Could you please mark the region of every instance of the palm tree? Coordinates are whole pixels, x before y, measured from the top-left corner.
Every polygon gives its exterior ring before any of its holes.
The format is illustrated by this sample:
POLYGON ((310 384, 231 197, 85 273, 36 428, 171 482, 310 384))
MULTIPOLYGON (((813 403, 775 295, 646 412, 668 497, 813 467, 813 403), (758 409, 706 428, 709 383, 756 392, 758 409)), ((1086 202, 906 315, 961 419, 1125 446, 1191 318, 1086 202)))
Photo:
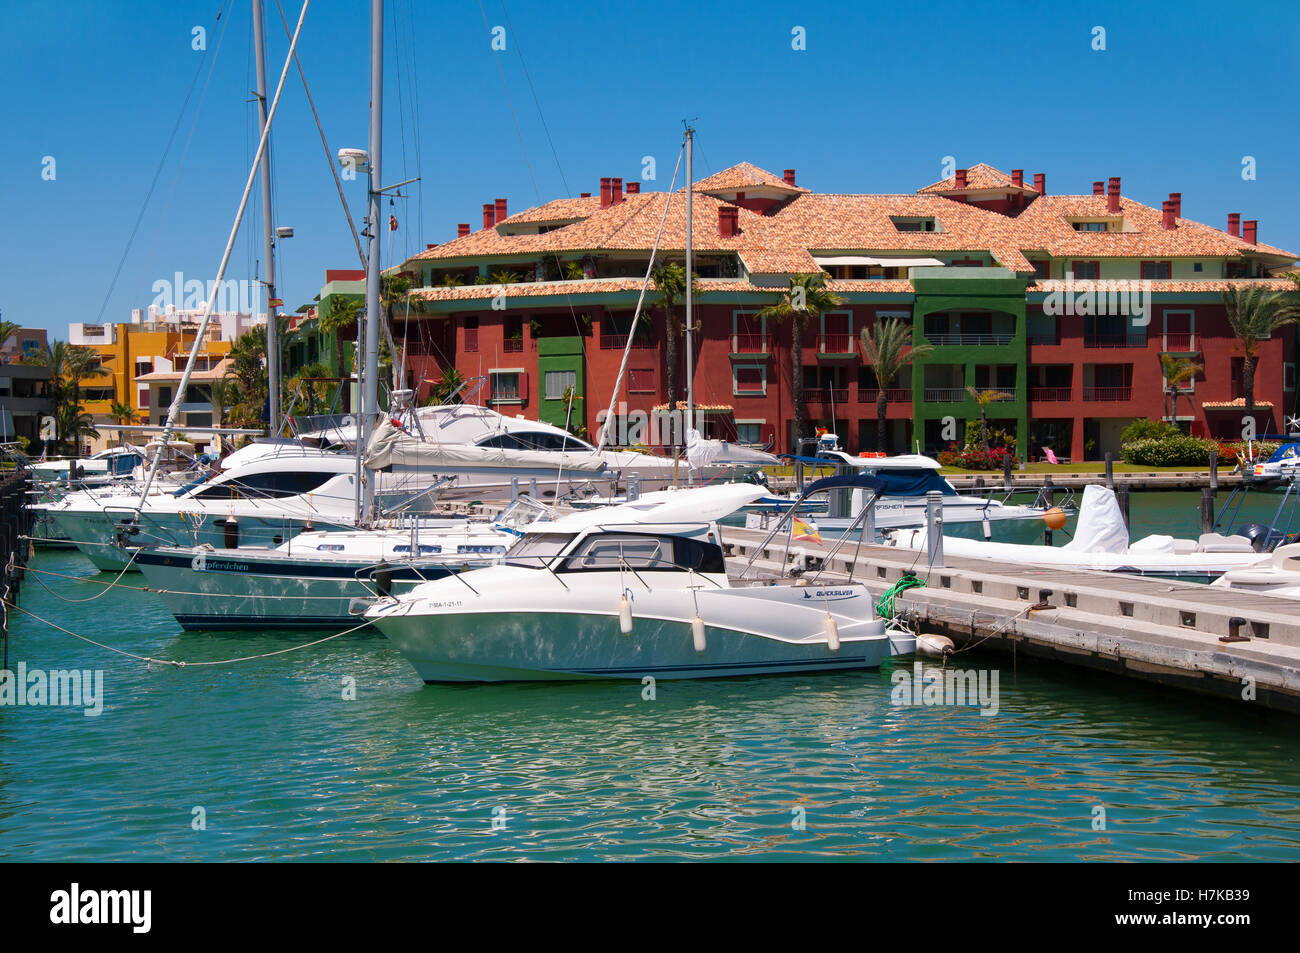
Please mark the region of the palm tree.
POLYGON ((1255 420, 1255 408, 1253 388, 1259 353, 1260 343, 1281 328, 1300 320, 1300 309, 1280 292, 1269 292, 1259 285, 1252 284, 1223 291, 1223 299, 1229 324, 1243 352, 1242 384, 1245 397, 1246 415, 1251 421, 1252 433, 1255 420))
MULTIPOLYGON (((656 305, 665 313, 665 362, 666 366, 668 407, 670 415, 675 414, 679 398, 677 378, 677 341, 682 332, 682 321, 675 311, 677 302, 685 296, 686 274, 683 266, 676 263, 666 263, 653 268, 651 275, 652 284, 659 293, 656 305)), ((674 447, 678 436, 677 428, 670 426, 669 430, 674 447)), ((635 320, 629 334, 635 333, 635 320)))
POLYGON ((887 391, 903 368, 917 358, 929 354, 934 348, 928 343, 911 345, 912 329, 909 323, 897 318, 878 318, 874 328, 864 328, 860 334, 867 363, 873 366, 877 383, 877 450, 887 450, 887 391))
MULTIPOLYGON (((464 382, 463 375, 454 367, 448 367, 443 372, 437 384, 432 388, 428 402, 430 404, 437 404, 446 401, 464 382)), ((456 397, 456 402, 460 402, 460 398, 456 397)))
POLYGON ((306 414, 312 417, 318 413, 318 405, 330 406, 334 393, 334 385, 321 378, 328 378, 332 376, 329 368, 322 363, 313 363, 300 368, 297 376, 290 381, 290 386, 295 390, 301 392, 306 402, 306 414))
POLYGON ((250 329, 236 340, 228 355, 231 364, 224 381, 238 398, 230 408, 232 421, 239 427, 256 427, 262 424, 262 415, 268 396, 267 370, 265 366, 266 326, 259 325, 250 329))
POLYGON ((55 415, 62 441, 70 443, 75 454, 80 444, 79 438, 85 436, 98 438, 99 434, 93 424, 93 418, 83 413, 80 401, 80 382, 99 361, 99 354, 93 349, 55 340, 31 358, 31 363, 48 368, 55 407, 55 415))
POLYGON ((789 318, 792 324, 790 386, 794 412, 794 440, 797 451, 799 438, 806 436, 806 409, 803 397, 803 377, 802 338, 809 321, 843 304, 845 300, 826 289, 824 273, 794 275, 790 281, 790 288, 781 302, 761 309, 756 316, 773 320, 779 323, 789 318))
POLYGON ((329 309, 319 318, 320 333, 333 336, 335 354, 337 355, 337 375, 346 377, 351 369, 344 366, 342 346, 342 332, 347 328, 354 328, 354 332, 364 305, 357 298, 336 296, 331 298, 329 309))
POLYGON ((0 346, 3 346, 6 341, 20 330, 21 326, 13 322, 6 320, 0 320, 0 346))
MULTIPOLYGON (((1176 423, 1177 402, 1180 391, 1179 385, 1193 379, 1204 370, 1203 365, 1197 364, 1190 358, 1176 357, 1167 353, 1160 353, 1159 358, 1165 383, 1165 393, 1169 400, 1168 404, 1170 421, 1176 423)), ((1188 400, 1190 406, 1191 400, 1189 395, 1188 400)))
POLYGON ((979 390, 972 386, 967 386, 966 390, 977 403, 980 415, 980 429, 981 447, 985 454, 989 453, 987 422, 987 408, 992 403, 1007 399, 1011 396, 1003 392, 991 389, 979 390))

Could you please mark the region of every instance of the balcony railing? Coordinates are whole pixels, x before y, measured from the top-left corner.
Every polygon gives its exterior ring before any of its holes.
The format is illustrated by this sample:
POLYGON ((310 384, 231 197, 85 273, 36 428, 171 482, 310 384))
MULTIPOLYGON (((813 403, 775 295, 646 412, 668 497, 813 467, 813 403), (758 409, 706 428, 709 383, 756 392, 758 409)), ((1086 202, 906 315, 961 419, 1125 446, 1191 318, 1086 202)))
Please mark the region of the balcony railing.
MULTIPOLYGON (((622 350, 627 346, 629 334, 601 334, 600 339, 600 349, 622 350)), ((637 337, 632 344, 633 350, 652 350, 656 348, 656 342, 650 337, 637 337)))
POLYGON ((1132 389, 1131 387, 1083 387, 1083 399, 1086 403, 1090 401, 1109 402, 1130 401, 1132 389))
POLYGON ((845 333, 821 334, 818 345, 818 352, 824 354, 855 354, 852 335, 845 333))
POLYGON ((930 403, 950 403, 961 402, 969 396, 966 390, 962 387, 952 388, 925 387, 923 392, 925 402, 930 403))
POLYGON ((1061 388, 1045 387, 1032 387, 1030 391, 1030 400, 1034 402, 1068 402, 1071 398, 1072 388, 1068 387, 1061 388))
POLYGON ((1014 337, 1014 333, 1006 332, 985 334, 963 333, 932 333, 926 332, 925 337, 932 344, 936 346, 999 346, 1009 344, 1014 337))
POLYGON ((1085 334, 1084 342, 1085 348, 1144 348, 1147 344, 1147 338, 1145 333, 1119 333, 1115 334, 1085 334))
MULTIPOLYGON (((910 388, 889 388, 885 390, 887 402, 894 403, 911 403, 912 395, 910 388)), ((880 392, 880 388, 869 388, 859 387, 857 394, 859 402, 875 404, 878 399, 880 392)))
POLYGON ((1165 347, 1167 351, 1184 352, 1191 352, 1195 350, 1195 337, 1194 333, 1165 333, 1165 347))
POLYGON ((804 399, 806 403, 827 404, 833 403, 837 405, 847 404, 848 400, 848 388, 804 388, 804 399))
POLYGON ((521 353, 523 350, 523 342, 522 338, 507 338, 504 343, 504 353, 521 353))
POLYGON ((733 334, 731 342, 731 352, 737 354, 764 354, 769 353, 768 335, 761 333, 745 333, 743 334, 733 334))

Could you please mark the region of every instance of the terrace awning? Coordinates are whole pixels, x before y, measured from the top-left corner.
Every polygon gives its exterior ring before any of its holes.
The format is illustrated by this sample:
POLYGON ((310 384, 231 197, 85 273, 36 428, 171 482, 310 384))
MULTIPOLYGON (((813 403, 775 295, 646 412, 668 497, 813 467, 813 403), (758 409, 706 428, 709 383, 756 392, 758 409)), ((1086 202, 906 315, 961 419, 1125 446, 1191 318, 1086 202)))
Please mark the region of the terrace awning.
POLYGON ((815 263, 822 266, 856 266, 911 267, 941 266, 945 263, 937 259, 927 257, 909 258, 902 258, 898 257, 888 258, 865 256, 814 256, 815 263))

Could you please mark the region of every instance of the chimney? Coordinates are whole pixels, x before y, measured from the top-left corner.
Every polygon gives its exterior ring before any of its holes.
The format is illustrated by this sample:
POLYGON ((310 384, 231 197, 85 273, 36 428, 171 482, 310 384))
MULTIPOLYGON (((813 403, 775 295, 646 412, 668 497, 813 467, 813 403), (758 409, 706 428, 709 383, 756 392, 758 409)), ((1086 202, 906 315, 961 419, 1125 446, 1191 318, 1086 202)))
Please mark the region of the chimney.
POLYGON ((1257 220, 1247 220, 1242 223, 1242 238, 1248 243, 1253 245, 1257 243, 1257 220))
POLYGON ((1171 198, 1162 202, 1162 227, 1167 230, 1173 230, 1175 227, 1175 203, 1171 198))
POLYGON ((457 226, 457 238, 468 236, 471 232, 471 229, 469 223, 459 223, 457 226))
POLYGON ((1107 208, 1109 213, 1114 214, 1120 212, 1121 186, 1121 179, 1117 176, 1111 176, 1109 180, 1107 198, 1107 208))
POLYGON ((738 209, 733 206, 719 206, 718 215, 719 222, 718 226, 720 237, 727 238, 735 237, 738 232, 738 209))
POLYGON ((1175 217, 1181 217, 1181 192, 1171 192, 1169 195, 1169 199, 1173 206, 1175 217))
POLYGON ((429 250, 438 247, 436 243, 426 243, 426 250, 429 250))
POLYGON ((1011 173, 1012 182, 1013 186, 1019 188, 1023 187, 1024 181, 1024 173, 1022 169, 1013 169, 1011 173))
POLYGON ((603 176, 600 180, 600 205, 601 209, 610 207, 611 201, 611 178, 603 176))
POLYGON ((483 228, 488 229, 493 227, 495 223, 495 206, 491 203, 485 203, 483 206, 483 228))
POLYGON ((1105 182, 1100 180, 1098 181, 1094 181, 1093 186, 1093 196, 1104 196, 1105 192, 1105 182))
POLYGON ((1240 213, 1233 213, 1228 214, 1228 234, 1235 237, 1239 237, 1240 233, 1240 213))
POLYGON ((796 185, 796 169, 785 169, 783 178, 786 184, 792 187, 796 185))
POLYGON ((580 193, 580 198, 590 198, 593 193, 587 192, 580 193))
POLYGON ((1034 189, 1040 196, 1046 194, 1045 189, 1045 173, 1034 173, 1034 189))
POLYGON ((497 223, 503 222, 508 217, 507 206, 507 200, 504 198, 497 198, 495 201, 495 218, 497 223))
POLYGON ((966 189, 967 183, 967 169, 956 169, 955 176, 954 188, 958 190, 966 189))
POLYGON ((612 193, 611 196, 611 205, 621 204, 623 200, 623 178, 611 178, 612 193))
POLYGON ((640 194, 640 181, 629 180, 626 185, 626 191, 627 195, 640 194))

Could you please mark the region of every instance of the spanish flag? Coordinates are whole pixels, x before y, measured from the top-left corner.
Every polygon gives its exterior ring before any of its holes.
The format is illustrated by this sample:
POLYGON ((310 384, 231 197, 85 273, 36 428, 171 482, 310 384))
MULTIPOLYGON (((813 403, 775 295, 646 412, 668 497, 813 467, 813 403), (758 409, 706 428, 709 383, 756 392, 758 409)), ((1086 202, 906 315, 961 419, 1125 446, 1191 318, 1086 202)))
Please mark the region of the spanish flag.
POLYGON ((284 303, 283 299, 277 298, 270 298, 268 302, 268 307, 283 307, 284 303))
POLYGON ((396 231, 398 228, 398 221, 394 215, 390 215, 389 222, 389 227, 390 231, 396 231))
POLYGON ((793 519, 792 534, 794 539, 822 543, 822 539, 816 526, 812 523, 796 517, 793 519))

